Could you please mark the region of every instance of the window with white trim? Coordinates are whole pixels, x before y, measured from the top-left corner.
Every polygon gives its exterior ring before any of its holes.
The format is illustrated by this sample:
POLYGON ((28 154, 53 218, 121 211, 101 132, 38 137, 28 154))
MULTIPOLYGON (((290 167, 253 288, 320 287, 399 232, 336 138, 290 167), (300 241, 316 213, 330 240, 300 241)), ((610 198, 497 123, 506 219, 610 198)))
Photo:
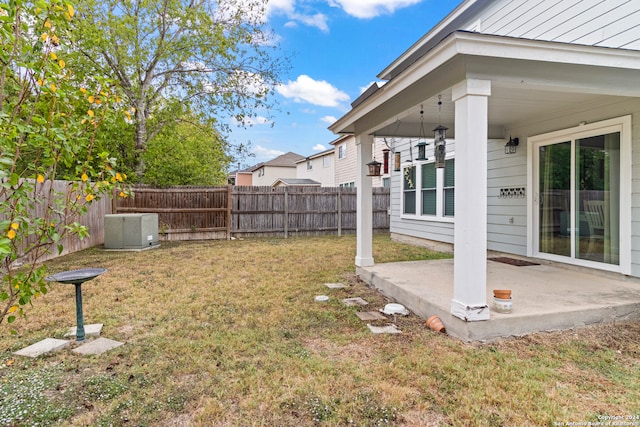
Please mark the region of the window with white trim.
POLYGON ((313 165, 312 160, 308 160, 306 163, 306 166, 307 170, 311 170, 313 169, 313 165))
POLYGON ((346 158, 347 153, 346 152, 346 144, 340 144, 338 147, 338 158, 341 159, 346 158))
POLYGON ((420 219, 436 219, 453 218, 455 213, 455 158, 450 158, 445 161, 445 169, 437 169, 434 162, 417 162, 403 167, 402 192, 402 216, 407 218, 420 219))

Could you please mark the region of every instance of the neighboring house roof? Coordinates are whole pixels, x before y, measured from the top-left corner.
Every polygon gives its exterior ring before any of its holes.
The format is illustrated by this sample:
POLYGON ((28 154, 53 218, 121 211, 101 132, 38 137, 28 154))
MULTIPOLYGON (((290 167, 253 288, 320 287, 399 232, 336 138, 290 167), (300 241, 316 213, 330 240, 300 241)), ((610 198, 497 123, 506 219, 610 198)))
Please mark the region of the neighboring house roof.
POLYGON ((305 159, 305 157, 298 154, 291 152, 289 152, 284 154, 266 162, 262 163, 255 167, 254 171, 255 170, 262 166, 283 167, 296 167, 295 164, 297 161, 305 159))
POLYGON ((326 155, 329 155, 334 153, 334 148, 331 148, 318 153, 317 153, 301 159, 295 162, 297 164, 302 163, 308 160, 322 157, 326 155))
POLYGON ((311 186, 318 187, 322 184, 312 179, 310 179, 286 178, 280 178, 274 182, 273 186, 311 186))

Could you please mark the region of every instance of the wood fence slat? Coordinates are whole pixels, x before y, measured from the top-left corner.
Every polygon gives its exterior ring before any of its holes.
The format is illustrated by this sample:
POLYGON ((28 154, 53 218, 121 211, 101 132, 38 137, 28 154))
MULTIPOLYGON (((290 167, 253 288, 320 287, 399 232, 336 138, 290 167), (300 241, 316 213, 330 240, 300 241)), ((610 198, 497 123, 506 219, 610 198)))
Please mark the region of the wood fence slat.
MULTIPOLYGON (((174 187, 163 189, 136 186, 133 190, 136 197, 119 200, 115 212, 141 212, 158 213, 162 237, 171 239, 180 234, 180 240, 208 238, 206 233, 211 233, 213 238, 220 238, 219 231, 226 231, 225 236, 228 240, 233 236, 278 236, 353 233, 356 229, 356 210, 357 188, 238 186, 214 187, 174 187)), ((388 188, 373 188, 373 230, 389 230, 388 212, 390 193, 388 188)))

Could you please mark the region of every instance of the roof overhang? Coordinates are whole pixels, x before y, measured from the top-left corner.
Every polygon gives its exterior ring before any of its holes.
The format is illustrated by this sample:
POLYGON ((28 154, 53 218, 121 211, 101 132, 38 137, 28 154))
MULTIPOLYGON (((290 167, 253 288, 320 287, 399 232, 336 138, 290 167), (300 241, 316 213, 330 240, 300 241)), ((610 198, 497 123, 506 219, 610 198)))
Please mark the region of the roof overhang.
POLYGON ((489 101, 489 136, 493 138, 503 137, 504 129, 526 121, 533 115, 551 117, 578 105, 598 104, 605 97, 640 97, 640 52, 636 51, 523 39, 458 31, 453 33, 409 66, 404 71, 360 101, 355 107, 328 128, 336 134, 371 134, 379 136, 417 136, 420 127, 419 112, 423 105, 425 127, 443 124, 453 129, 454 109, 451 100, 451 87, 466 79, 491 80, 491 94, 489 101), (440 111, 437 107, 439 94, 444 102, 440 111))

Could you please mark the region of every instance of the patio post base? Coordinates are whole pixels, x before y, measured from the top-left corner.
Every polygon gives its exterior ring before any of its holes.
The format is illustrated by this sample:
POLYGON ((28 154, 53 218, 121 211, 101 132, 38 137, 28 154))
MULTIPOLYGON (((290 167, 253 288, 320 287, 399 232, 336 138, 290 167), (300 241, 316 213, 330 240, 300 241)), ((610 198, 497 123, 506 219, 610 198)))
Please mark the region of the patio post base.
POLYGON ((482 321, 490 319, 490 310, 488 305, 476 306, 470 306, 462 303, 452 298, 451 305, 451 314, 467 322, 482 321))

